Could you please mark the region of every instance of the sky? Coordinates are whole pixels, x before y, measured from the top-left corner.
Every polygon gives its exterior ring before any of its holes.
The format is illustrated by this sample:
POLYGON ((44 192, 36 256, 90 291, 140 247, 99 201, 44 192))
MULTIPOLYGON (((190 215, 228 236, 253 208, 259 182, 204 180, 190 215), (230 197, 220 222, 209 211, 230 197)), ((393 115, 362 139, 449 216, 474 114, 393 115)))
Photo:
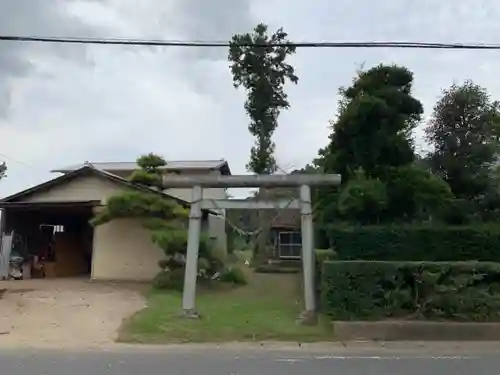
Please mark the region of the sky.
MULTIPOLYGON (((6 196, 55 176, 48 171, 61 166, 89 161, 133 161, 142 153, 154 152, 162 155, 168 160, 227 159, 234 174, 244 173, 253 140, 247 129, 248 119, 243 108, 245 93, 233 87, 226 49, 199 49, 116 46, 87 46, 0 42, 0 159, 8 163, 8 177, 0 182, 0 196, 6 196)), ((182 40, 227 40, 235 33, 249 32, 259 21, 268 24, 272 32, 282 25, 292 41, 392 41, 468 43, 500 43, 500 9, 494 0, 378 0, 315 0, 309 1, 263 0, 0 0, 0 35, 124 38, 182 40)), ((286 87, 292 107, 281 115, 275 136, 277 162, 284 171, 299 168, 311 161, 328 141, 329 121, 335 117, 339 87, 348 85, 361 67, 368 68, 383 62, 405 65, 415 73, 414 93, 423 103, 428 117, 443 88, 468 79, 486 87, 495 99, 500 99, 499 63, 500 51, 416 50, 384 49, 309 49, 300 49, 289 61, 294 65, 300 82, 286 87)), ((426 149, 421 127, 415 135, 419 149, 426 149)))

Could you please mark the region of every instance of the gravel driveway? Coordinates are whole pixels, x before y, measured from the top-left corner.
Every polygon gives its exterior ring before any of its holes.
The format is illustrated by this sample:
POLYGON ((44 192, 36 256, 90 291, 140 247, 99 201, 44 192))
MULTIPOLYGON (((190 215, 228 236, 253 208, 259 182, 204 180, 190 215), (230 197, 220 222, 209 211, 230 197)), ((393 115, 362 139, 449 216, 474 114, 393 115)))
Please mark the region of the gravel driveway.
POLYGON ((111 344, 116 338, 117 332, 123 320, 145 307, 145 300, 142 296, 141 291, 144 286, 126 284, 94 283, 82 280, 65 279, 55 280, 37 280, 0 282, 0 346, 65 347, 93 347, 111 344))

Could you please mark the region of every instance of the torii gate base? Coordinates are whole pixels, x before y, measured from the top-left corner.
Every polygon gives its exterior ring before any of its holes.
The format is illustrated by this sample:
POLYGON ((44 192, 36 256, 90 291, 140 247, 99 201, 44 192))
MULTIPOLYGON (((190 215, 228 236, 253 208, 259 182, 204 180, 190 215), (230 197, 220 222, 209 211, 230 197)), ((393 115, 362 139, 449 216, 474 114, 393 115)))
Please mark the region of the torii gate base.
POLYGON ((257 175, 223 176, 208 175, 204 176, 189 176, 169 175, 164 177, 163 182, 164 188, 192 188, 192 200, 189 217, 189 227, 185 275, 182 306, 184 316, 188 318, 199 318, 200 316, 195 309, 196 285, 198 257, 201 228, 202 209, 231 208, 262 209, 291 208, 300 208, 301 216, 302 256, 304 284, 304 297, 305 309, 299 317, 300 322, 304 324, 315 324, 317 320, 315 297, 315 263, 314 240, 310 186, 327 185, 339 185, 341 180, 340 175, 324 174, 296 174, 294 175, 257 175), (290 203, 281 201, 271 202, 262 201, 222 200, 203 200, 203 188, 217 188, 243 188, 266 187, 270 188, 285 187, 300 187, 300 199, 290 203))

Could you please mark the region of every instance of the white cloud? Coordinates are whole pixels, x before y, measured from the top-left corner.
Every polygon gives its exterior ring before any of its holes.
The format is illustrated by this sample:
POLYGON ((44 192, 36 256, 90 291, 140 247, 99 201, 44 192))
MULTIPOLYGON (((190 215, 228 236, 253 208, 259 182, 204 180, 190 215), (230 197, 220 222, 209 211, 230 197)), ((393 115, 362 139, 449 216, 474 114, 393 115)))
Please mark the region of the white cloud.
MULTIPOLYGON (((42 45, 2 42, 0 46, 0 140, 0 153, 18 161, 8 159, 9 177, 0 183, 0 195, 8 194, 49 177, 47 171, 62 164, 92 160, 132 160, 141 152, 157 151, 170 159, 227 158, 236 173, 242 173, 253 141, 247 130, 248 121, 243 109, 244 93, 233 88, 225 49, 145 48, 141 47, 42 45)), ((136 0, 0 0, 0 34, 45 35, 99 37, 214 40, 229 39, 233 33, 247 31, 260 21, 269 23, 273 29, 283 25, 293 40, 391 40, 457 42, 495 42, 500 30, 500 9, 493 0, 472 2, 464 0, 379 1, 317 0, 310 2, 292 2, 284 0, 154 0, 143 2, 136 0)), ((500 98, 500 84, 495 82, 499 52, 462 51, 301 49, 292 59, 300 79, 299 85, 288 87, 292 108, 282 115, 276 137, 278 162, 285 168, 301 166, 310 161, 327 141, 328 120, 335 115, 338 87, 349 84, 357 69, 364 63, 365 67, 384 62, 407 65, 415 74, 415 93, 424 103, 428 114, 443 87, 469 78, 487 87, 496 98, 500 98)))

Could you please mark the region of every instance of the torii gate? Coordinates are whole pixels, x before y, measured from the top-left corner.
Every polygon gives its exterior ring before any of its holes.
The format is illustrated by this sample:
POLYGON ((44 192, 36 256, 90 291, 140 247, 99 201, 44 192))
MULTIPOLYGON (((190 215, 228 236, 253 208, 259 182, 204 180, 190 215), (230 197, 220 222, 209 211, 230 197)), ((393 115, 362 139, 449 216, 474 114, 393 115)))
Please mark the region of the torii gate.
POLYGON ((182 308, 185 316, 193 318, 199 317, 195 309, 196 285, 198 257, 201 228, 202 209, 279 209, 287 208, 300 209, 301 217, 302 256, 304 283, 304 294, 305 310, 302 315, 306 319, 306 317, 315 317, 316 310, 314 277, 315 267, 314 238, 311 202, 311 186, 339 185, 341 181, 341 176, 337 174, 294 174, 290 175, 235 175, 231 176, 213 175, 167 175, 163 177, 163 188, 192 188, 192 199, 189 217, 189 226, 182 308), (272 188, 285 187, 299 187, 299 198, 291 202, 282 200, 270 201, 259 200, 255 201, 233 199, 211 200, 203 200, 203 188, 259 188, 262 187, 272 188))

